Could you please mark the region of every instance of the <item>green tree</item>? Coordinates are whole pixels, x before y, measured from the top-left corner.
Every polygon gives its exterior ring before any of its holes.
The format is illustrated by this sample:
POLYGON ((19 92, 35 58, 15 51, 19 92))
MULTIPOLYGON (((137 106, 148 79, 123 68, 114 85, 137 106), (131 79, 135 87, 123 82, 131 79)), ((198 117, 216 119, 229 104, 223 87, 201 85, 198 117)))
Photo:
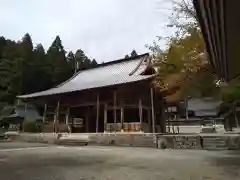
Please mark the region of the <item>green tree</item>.
POLYGON ((90 68, 91 66, 91 60, 85 55, 84 51, 83 51, 80 49, 78 49, 75 54, 75 57, 77 65, 77 70, 81 70, 90 68))
POLYGON ((129 55, 125 55, 124 59, 125 57, 125 59, 129 58, 129 55))
POLYGON ((134 57, 138 55, 136 51, 137 50, 133 50, 131 53, 131 57, 134 57))
POLYGON ((75 57, 72 51, 70 51, 67 55, 67 62, 69 63, 71 70, 72 74, 76 72, 76 66, 77 66, 75 57))
POLYGON ((65 56, 65 51, 62 44, 61 40, 59 36, 57 36, 50 47, 47 52, 47 58, 49 62, 51 62, 52 73, 51 77, 53 85, 55 85, 59 84, 67 79, 71 76, 71 69, 69 65, 65 56))
POLYGON ((91 67, 96 67, 97 63, 98 64, 96 60, 94 58, 91 62, 91 67))

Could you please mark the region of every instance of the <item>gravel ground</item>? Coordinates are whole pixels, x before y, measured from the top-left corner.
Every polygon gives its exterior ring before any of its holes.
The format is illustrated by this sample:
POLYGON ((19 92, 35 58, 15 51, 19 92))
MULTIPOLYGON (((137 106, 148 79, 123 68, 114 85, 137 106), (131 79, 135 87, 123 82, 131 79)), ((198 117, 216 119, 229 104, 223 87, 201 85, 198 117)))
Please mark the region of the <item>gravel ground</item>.
POLYGON ((215 151, 193 150, 163 150, 147 148, 113 147, 99 147, 95 146, 73 147, 69 147, 38 144, 18 143, 13 142, 9 143, 0 143, 0 179, 3 180, 111 180, 198 180, 240 180, 240 154, 236 151, 215 151))

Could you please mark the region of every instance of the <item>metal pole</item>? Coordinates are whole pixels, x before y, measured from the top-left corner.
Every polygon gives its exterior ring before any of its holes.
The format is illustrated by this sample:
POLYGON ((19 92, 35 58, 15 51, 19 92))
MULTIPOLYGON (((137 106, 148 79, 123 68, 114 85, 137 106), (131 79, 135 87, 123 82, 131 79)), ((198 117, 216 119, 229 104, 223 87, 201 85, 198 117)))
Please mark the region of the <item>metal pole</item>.
POLYGON ((99 130, 99 93, 97 93, 97 109, 96 122, 96 132, 100 131, 99 130))
POLYGON ((151 88, 151 102, 152 116, 152 132, 155 133, 155 118, 154 105, 153 92, 153 88, 151 88))

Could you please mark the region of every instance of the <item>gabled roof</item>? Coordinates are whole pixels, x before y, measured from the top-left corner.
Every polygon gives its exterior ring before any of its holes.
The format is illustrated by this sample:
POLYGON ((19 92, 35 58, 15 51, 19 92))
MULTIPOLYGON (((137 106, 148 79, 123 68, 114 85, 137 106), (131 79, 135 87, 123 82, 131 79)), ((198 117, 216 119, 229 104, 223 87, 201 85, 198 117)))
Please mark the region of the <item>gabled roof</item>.
POLYGON ((214 98, 208 97, 210 98, 195 98, 188 100, 188 110, 193 111, 195 111, 194 112, 196 116, 217 116, 219 111, 220 106, 222 102, 218 100, 212 99, 214 98))
POLYGON ((142 75, 149 65, 150 61, 149 54, 144 54, 133 57, 125 59, 122 59, 114 61, 101 64, 94 68, 80 71, 71 78, 70 79, 54 88, 39 92, 31 94, 18 96, 18 98, 23 98, 21 99, 52 95, 57 94, 61 94, 69 92, 79 91, 96 88, 109 86, 135 82, 150 79, 156 75, 142 75))
POLYGON ((42 119, 42 118, 39 114, 35 107, 31 105, 28 105, 26 109, 24 105, 18 105, 14 107, 12 106, 7 109, 9 109, 8 113, 6 113, 0 117, 0 121, 4 121, 8 119, 18 118, 17 117, 23 118, 27 117, 35 119, 42 119), (10 110, 11 108, 11 112, 10 110))

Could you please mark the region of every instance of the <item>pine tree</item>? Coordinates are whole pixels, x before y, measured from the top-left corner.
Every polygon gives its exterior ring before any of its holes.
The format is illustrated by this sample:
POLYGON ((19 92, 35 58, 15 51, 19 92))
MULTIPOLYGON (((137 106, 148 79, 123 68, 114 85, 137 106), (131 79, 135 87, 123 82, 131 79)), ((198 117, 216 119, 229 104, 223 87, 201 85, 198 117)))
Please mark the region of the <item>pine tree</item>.
POLYGON ((125 59, 129 58, 129 55, 125 55, 125 59))
POLYGON ((96 67, 97 63, 98 64, 96 60, 94 58, 91 62, 91 67, 96 67))
POLYGON ((138 55, 136 51, 134 49, 131 53, 131 57, 134 57, 138 55))
POLYGON ((71 69, 69 65, 65 56, 65 51, 62 45, 62 44, 61 40, 59 36, 57 36, 50 47, 47 52, 47 57, 49 62, 50 61, 51 62, 52 72, 52 81, 53 85, 56 85, 64 81, 70 77, 71 75, 71 69))
POLYGON ((76 70, 77 67, 75 66, 77 66, 75 57, 72 51, 70 51, 67 55, 67 61, 70 66, 72 74, 75 73, 76 73, 77 68, 76 70))

